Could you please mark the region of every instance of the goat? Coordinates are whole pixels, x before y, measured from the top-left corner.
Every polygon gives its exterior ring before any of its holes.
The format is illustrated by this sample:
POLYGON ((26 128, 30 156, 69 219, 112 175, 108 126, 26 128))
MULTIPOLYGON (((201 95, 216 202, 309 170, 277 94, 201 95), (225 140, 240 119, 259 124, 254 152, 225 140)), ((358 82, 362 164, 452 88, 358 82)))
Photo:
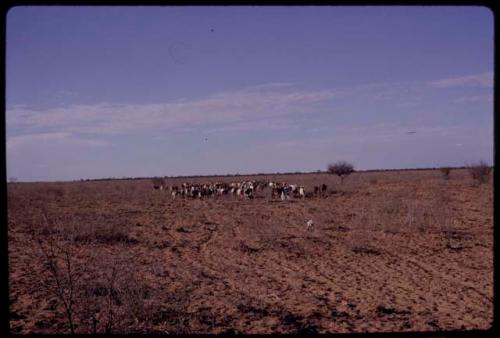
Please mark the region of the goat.
POLYGON ((306 230, 310 231, 314 230, 313 229, 314 224, 312 220, 308 220, 306 224, 306 230))

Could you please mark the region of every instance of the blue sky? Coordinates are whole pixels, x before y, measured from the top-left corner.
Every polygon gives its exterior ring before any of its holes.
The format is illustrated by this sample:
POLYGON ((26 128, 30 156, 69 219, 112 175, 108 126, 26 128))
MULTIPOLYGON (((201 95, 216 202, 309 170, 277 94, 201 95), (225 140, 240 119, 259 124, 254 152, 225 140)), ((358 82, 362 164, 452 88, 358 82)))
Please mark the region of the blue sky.
POLYGON ((493 15, 488 9, 479 7, 63 7, 15 7, 7 15, 7 84, 6 88, 7 176, 24 180, 68 180, 86 178, 305 171, 324 170, 330 161, 349 160, 358 169, 433 167, 447 165, 458 166, 481 160, 493 162, 493 15))

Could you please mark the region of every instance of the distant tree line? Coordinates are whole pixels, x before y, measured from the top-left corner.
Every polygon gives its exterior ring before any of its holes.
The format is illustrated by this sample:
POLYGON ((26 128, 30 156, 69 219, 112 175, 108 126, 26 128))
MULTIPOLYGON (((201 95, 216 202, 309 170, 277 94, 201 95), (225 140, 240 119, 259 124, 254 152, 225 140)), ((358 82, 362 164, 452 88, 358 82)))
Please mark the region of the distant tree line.
MULTIPOLYGON (((186 175, 164 176, 162 177, 170 180, 170 178, 174 179, 183 178, 187 179, 207 177, 230 177, 253 176, 289 175, 303 175, 326 174, 335 174, 328 169, 324 171, 319 170, 306 172, 296 171, 292 172, 258 173, 252 174, 253 173, 243 174, 223 174, 201 175, 186 175)), ((357 172, 383 172, 406 171, 415 171, 438 170, 442 170, 443 167, 427 167, 423 168, 413 168, 391 169, 377 169, 355 170, 357 172)), ((80 179, 81 182, 96 181, 125 180, 150 180, 154 177, 123 177, 119 178, 109 177, 108 178, 80 179)), ((469 169, 471 165, 463 165, 465 166, 449 167, 445 167, 454 170, 461 169, 469 169)), ((347 174, 343 174, 339 176, 347 177, 347 174)), ((487 166, 491 168, 493 166, 487 166)), ((354 168, 352 172, 354 172, 354 168)))

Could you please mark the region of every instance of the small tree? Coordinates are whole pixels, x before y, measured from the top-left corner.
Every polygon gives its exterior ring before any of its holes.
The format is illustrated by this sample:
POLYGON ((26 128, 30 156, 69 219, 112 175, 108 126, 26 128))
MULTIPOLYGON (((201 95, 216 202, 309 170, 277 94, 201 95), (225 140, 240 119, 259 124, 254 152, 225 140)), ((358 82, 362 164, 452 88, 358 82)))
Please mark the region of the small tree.
POLYGON ((440 167, 441 174, 442 172, 443 177, 445 180, 449 179, 450 174, 451 170, 451 168, 449 167, 442 167, 441 169, 440 167))
POLYGON ((50 295, 55 296, 56 301, 63 306, 65 315, 69 325, 70 333, 75 335, 75 301, 78 297, 78 292, 80 289, 80 285, 79 281, 83 274, 75 268, 75 253, 70 246, 66 245, 60 246, 52 237, 48 241, 48 245, 44 245, 41 239, 37 238, 38 247, 41 254, 39 257, 45 269, 38 279, 41 283, 42 288, 50 295))
POLYGON ((355 171, 353 165, 345 161, 338 161, 338 162, 331 164, 328 165, 327 170, 329 173, 334 174, 340 177, 341 179, 341 183, 343 183, 343 179, 355 171))
POLYGON ((471 176, 478 184, 485 183, 489 180, 489 175, 492 169, 486 162, 482 161, 479 162, 475 164, 468 165, 468 169, 471 176))

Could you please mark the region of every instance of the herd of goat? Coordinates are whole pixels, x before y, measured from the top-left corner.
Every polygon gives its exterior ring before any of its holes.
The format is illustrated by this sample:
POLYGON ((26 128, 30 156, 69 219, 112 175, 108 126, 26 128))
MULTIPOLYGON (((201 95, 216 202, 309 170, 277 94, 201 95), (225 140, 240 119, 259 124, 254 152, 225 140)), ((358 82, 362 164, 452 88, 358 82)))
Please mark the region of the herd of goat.
POLYGON ((325 196, 328 186, 324 184, 314 187, 314 192, 306 192, 305 187, 295 184, 289 184, 286 182, 276 182, 259 180, 257 181, 248 181, 225 183, 227 182, 193 183, 183 183, 179 186, 173 185, 167 187, 163 184, 154 184, 153 187, 156 190, 168 190, 174 200, 176 197, 191 198, 209 198, 227 196, 232 196, 251 199, 255 198, 257 192, 264 192, 269 189, 271 192, 271 198, 279 198, 282 200, 293 198, 303 198, 317 196, 325 196))

